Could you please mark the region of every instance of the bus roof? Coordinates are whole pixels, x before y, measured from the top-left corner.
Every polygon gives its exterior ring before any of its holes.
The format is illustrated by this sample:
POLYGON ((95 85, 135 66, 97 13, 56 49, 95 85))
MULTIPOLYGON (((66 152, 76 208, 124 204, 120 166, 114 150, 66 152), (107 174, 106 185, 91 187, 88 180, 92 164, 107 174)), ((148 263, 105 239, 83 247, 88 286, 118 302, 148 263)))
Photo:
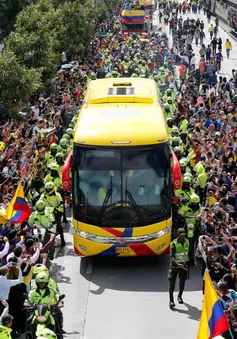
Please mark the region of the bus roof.
POLYGON ((85 101, 80 111, 76 127, 74 141, 78 144, 100 146, 120 146, 125 145, 129 146, 148 145, 167 142, 169 138, 164 114, 159 102, 157 86, 154 80, 141 78, 107 78, 90 81, 85 97, 85 101))

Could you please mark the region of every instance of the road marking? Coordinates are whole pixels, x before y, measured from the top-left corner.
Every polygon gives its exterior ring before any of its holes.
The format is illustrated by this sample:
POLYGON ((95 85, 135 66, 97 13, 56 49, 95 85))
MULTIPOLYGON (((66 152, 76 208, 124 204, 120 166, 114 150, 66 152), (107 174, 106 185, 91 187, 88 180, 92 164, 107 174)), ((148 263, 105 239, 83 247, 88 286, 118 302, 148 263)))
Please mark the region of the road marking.
POLYGON ((87 275, 91 275, 92 274, 93 266, 93 258, 88 258, 88 263, 86 273, 87 275))

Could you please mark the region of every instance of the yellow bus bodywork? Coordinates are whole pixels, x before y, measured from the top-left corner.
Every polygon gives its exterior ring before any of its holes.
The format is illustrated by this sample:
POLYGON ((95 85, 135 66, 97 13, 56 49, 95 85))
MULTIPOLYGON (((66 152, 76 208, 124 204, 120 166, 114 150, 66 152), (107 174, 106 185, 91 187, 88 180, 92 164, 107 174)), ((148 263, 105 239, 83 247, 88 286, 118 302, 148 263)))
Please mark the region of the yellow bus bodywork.
MULTIPOLYGON (((156 82, 150 79, 128 78, 109 78, 96 80, 90 82, 85 97, 84 103, 78 117, 74 139, 74 143, 78 145, 97 146, 110 146, 111 148, 125 146, 142 146, 151 145, 168 142, 169 137, 166 122, 160 102, 156 82), (117 94, 123 90, 123 94, 117 94)), ((161 222, 146 226, 134 227, 114 228, 89 225, 77 220, 73 219, 73 227, 74 247, 76 254, 84 256, 103 255, 116 256, 159 255, 167 251, 169 248, 171 237, 172 218, 161 222), (107 236, 109 241, 106 241, 107 236)))

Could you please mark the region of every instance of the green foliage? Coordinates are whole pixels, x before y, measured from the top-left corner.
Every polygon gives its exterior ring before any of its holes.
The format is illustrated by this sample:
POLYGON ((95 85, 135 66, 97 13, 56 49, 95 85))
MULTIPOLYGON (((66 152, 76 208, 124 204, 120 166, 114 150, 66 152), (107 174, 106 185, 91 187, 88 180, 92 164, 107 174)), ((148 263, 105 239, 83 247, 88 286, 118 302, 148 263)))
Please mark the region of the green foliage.
POLYGON ((51 0, 41 0, 35 4, 27 7, 18 15, 15 32, 11 34, 6 40, 6 45, 8 49, 14 52, 24 66, 28 69, 37 69, 41 74, 43 86, 45 90, 50 86, 52 78, 54 77, 57 70, 57 66, 60 61, 60 55, 56 55, 55 43, 56 37, 56 33, 53 26, 54 24, 56 14, 53 6, 51 0))
POLYGON ((55 27, 56 39, 58 43, 57 49, 58 53, 62 53, 62 51, 68 51, 70 56, 76 53, 81 53, 90 38, 92 31, 93 26, 90 18, 90 14, 87 7, 83 6, 78 0, 73 2, 67 2, 58 8, 56 12, 56 17, 57 22, 55 27))
POLYGON ((100 20, 103 20, 108 17, 108 15, 112 13, 118 3, 118 1, 116 0, 98 0, 97 16, 100 20))
POLYGON ((10 105, 13 103, 17 103, 21 101, 25 97, 31 96, 40 88, 41 84, 41 73, 33 68, 28 69, 20 64, 16 56, 13 52, 7 51, 0 56, 0 104, 10 105))
POLYGON ((17 14, 25 7, 31 3, 33 1, 29 0, 1 0, 0 3, 0 32, 3 37, 7 36, 11 31, 12 30, 15 23, 17 14))

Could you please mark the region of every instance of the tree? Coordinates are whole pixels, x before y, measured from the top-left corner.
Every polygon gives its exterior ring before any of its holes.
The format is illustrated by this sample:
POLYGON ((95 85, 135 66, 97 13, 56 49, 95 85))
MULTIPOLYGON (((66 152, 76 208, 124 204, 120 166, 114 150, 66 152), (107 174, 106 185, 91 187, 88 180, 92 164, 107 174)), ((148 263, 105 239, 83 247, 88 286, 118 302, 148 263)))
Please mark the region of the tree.
POLYGON ((32 96, 36 92, 37 92, 41 85, 41 72, 32 68, 28 69, 20 64, 16 56, 13 52, 7 51, 0 56, 0 105, 4 106, 9 105, 20 102, 23 98, 32 96))
POLYGON ((78 0, 73 2, 67 2, 58 8, 56 12, 56 21, 54 25, 55 29, 56 36, 56 40, 58 43, 57 49, 58 53, 62 53, 62 51, 68 51, 70 56, 76 53, 81 53, 90 39, 93 30, 93 26, 92 17, 88 7, 84 6, 78 0))
POLYGON ((17 14, 24 8, 29 5, 32 1, 30 0, 1 0, 0 3, 0 34, 4 37, 6 37, 11 31, 12 30, 15 23, 17 14))
POLYGON ((58 65, 60 61, 60 55, 56 53, 57 40, 54 25, 56 13, 51 0, 41 0, 36 3, 24 9, 17 17, 16 27, 15 32, 11 33, 6 40, 6 46, 7 50, 13 51, 24 67, 36 69, 42 73, 42 82, 46 90, 50 85, 52 80, 56 73, 58 65))

